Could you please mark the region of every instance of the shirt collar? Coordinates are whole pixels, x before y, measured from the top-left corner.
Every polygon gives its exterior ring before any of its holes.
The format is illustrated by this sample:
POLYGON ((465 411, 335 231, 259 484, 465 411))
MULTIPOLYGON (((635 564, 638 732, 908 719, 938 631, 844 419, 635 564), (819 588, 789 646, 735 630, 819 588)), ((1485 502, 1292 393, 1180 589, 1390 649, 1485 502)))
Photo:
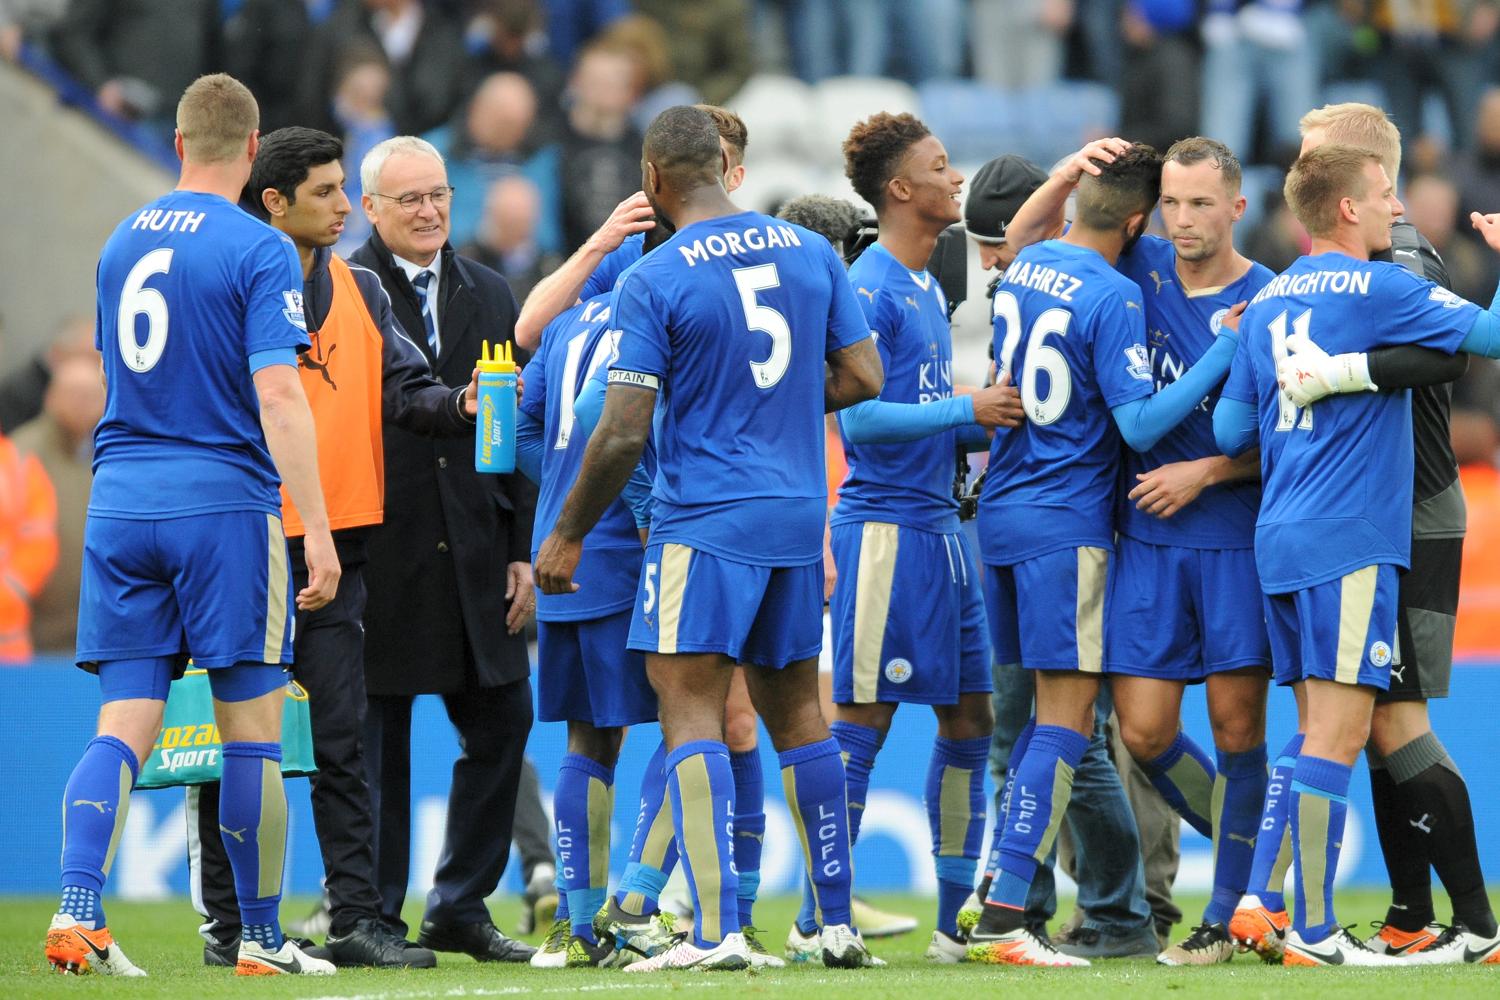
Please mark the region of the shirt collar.
POLYGON ((395 263, 403 272, 409 281, 415 282, 415 277, 423 271, 430 271, 433 275, 428 287, 429 292, 435 290, 441 279, 441 253, 437 256, 426 266, 416 264, 393 253, 392 258, 395 263))

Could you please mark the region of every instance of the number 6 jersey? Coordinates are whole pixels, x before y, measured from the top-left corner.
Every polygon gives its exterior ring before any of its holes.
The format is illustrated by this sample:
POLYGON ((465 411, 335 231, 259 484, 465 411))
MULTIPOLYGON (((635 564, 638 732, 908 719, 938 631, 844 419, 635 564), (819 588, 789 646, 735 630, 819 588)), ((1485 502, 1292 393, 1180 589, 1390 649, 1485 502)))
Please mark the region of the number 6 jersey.
POLYGON ((979 507, 979 531, 983 563, 1007 566, 1058 550, 1083 546, 1113 549, 1113 520, 1123 444, 1110 409, 1153 394, 1140 288, 1095 251, 1053 239, 1024 249, 1006 271, 993 300, 994 354, 1001 371, 1009 371, 1021 394, 1027 420, 1020 428, 996 430, 979 507))
POLYGON ((1328 353, 1366 352, 1380 347, 1415 344, 1453 353, 1475 322, 1479 307, 1396 264, 1360 260, 1333 252, 1300 258, 1260 290, 1241 319, 1241 342, 1221 396, 1256 406, 1264 492, 1254 544, 1262 589, 1269 594, 1288 593, 1339 578, 1352 571, 1380 563, 1408 567, 1412 511, 1413 449, 1409 390, 1337 394, 1298 410, 1279 389, 1275 365, 1286 353, 1286 338, 1294 333, 1306 336, 1328 353))
POLYGON ((827 241, 811 231, 755 212, 743 212, 690 224, 624 273, 611 301, 612 324, 620 331, 619 353, 610 370, 609 383, 657 388, 657 470, 651 541, 680 543, 733 561, 764 566, 801 566, 821 559, 827 489, 824 456, 824 357, 871 336, 841 263, 827 241))
POLYGON ((175 190, 125 219, 106 242, 97 269, 96 347, 101 351, 107 386, 106 410, 95 433, 94 480, 89 509, 92 514, 125 519, 155 519, 224 511, 255 510, 280 515, 279 479, 264 440, 249 359, 260 352, 307 348, 302 309, 302 271, 291 240, 217 195, 175 190))

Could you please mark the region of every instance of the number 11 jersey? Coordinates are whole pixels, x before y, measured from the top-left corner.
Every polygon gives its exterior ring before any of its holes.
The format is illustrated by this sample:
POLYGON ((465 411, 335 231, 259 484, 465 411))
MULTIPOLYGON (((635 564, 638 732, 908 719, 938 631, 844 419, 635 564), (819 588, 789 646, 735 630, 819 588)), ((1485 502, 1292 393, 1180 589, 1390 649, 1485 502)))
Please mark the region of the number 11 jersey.
POLYGON ((988 565, 1010 565, 1055 551, 1084 546, 1113 549, 1113 516, 1123 445, 1110 409, 1153 394, 1140 288, 1094 251, 1055 240, 1025 248, 1008 269, 993 298, 995 359, 1020 390, 1027 421, 1021 427, 996 431, 979 506, 980 557, 988 565))
POLYGON ((754 212, 745 212, 689 224, 623 274, 611 303, 612 324, 619 332, 619 352, 609 374, 610 383, 655 388, 659 393, 657 415, 658 466, 651 543, 678 543, 737 562, 773 567, 807 565, 821 558, 827 492, 823 425, 825 356, 870 337, 870 331, 842 265, 827 241, 809 230, 754 212))
POLYGON ((306 349, 308 342, 302 312, 302 272, 290 239, 217 195, 175 190, 121 221, 105 245, 97 269, 96 347, 100 348, 108 387, 105 412, 95 432, 94 477, 89 509, 94 514, 123 519, 154 519, 228 511, 262 511, 280 516, 279 480, 264 439, 248 358, 263 351, 306 349))

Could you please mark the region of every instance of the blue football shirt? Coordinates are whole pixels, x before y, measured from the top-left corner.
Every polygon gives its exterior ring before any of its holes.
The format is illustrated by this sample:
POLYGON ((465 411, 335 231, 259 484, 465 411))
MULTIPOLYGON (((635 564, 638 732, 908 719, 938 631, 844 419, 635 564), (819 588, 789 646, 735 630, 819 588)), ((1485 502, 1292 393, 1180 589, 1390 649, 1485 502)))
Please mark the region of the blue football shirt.
POLYGON ((618 355, 609 374, 610 383, 658 387, 657 460, 651 541, 680 543, 733 561, 766 566, 807 565, 821 558, 827 494, 823 415, 825 357, 871 336, 841 262, 825 239, 801 227, 752 211, 692 223, 633 266, 617 284, 611 303, 612 323, 620 332, 618 355))
POLYGON ((636 233, 627 236, 620 246, 606 255, 585 283, 579 297, 585 301, 598 295, 609 293, 623 273, 644 255, 644 245, 645 233, 636 233))
MULTIPOLYGON (((911 272, 877 242, 857 259, 847 273, 876 341, 886 376, 879 398, 890 403, 919 404, 952 397, 952 344, 945 297, 935 278, 926 271, 911 272)), ((831 522, 872 521, 896 523, 932 532, 958 531, 957 503, 952 494, 956 465, 957 431, 950 429, 913 442, 856 444, 843 437, 848 469, 831 522)))
MULTIPOLYGON (((1120 493, 1117 526, 1120 533, 1152 544, 1213 549, 1252 548, 1261 490, 1257 480, 1244 480, 1207 487, 1194 502, 1165 520, 1138 510, 1127 494, 1138 482, 1137 475, 1167 464, 1220 455, 1212 428, 1212 411, 1222 384, 1148 452, 1142 453, 1126 448, 1124 454, 1124 487, 1120 493)), ((1246 302, 1275 275, 1258 262, 1236 281, 1220 288, 1185 291, 1176 277, 1176 249, 1168 239, 1147 235, 1118 260, 1118 269, 1140 285, 1145 314, 1147 344, 1156 389, 1161 389, 1196 364, 1213 343, 1225 313, 1238 302, 1246 302)))
POLYGON ((101 350, 107 385, 106 409, 95 433, 94 480, 89 509, 93 514, 128 519, 154 519, 223 511, 256 510, 280 515, 279 479, 261 431, 258 399, 247 360, 261 350, 306 349, 300 262, 290 239, 217 195, 174 190, 121 222, 103 247, 97 270, 96 346, 101 350))
MULTIPOLYGON (((545 327, 539 347, 524 371, 525 390, 520 409, 544 425, 544 448, 532 546, 533 562, 541 543, 551 532, 580 470, 588 439, 574 419, 573 403, 582 387, 597 370, 606 367, 615 347, 609 333, 609 295, 599 295, 561 314, 545 327)), ((618 497, 584 539, 582 556, 574 577, 581 587, 576 593, 558 595, 538 594, 537 618, 549 621, 589 620, 627 609, 633 605, 643 550, 632 514, 618 497)))
POLYGON ((996 430, 979 505, 980 554, 986 564, 1008 565, 1063 549, 1086 545, 1113 549, 1113 521, 1123 444, 1110 409, 1153 394, 1140 288, 1094 251, 1053 239, 1024 249, 1006 271, 993 299, 994 353, 1001 370, 1010 372, 1021 393, 1028 420, 1020 428, 996 430))
POLYGON ((1279 391, 1275 362, 1286 354, 1285 339, 1293 333, 1305 334, 1330 355, 1412 343, 1453 353, 1476 320, 1480 308, 1397 264, 1357 260, 1337 252, 1301 257, 1257 293, 1241 322, 1241 343, 1222 396, 1256 405, 1264 494, 1254 543, 1262 589, 1269 594, 1289 593, 1327 582, 1372 564, 1409 565, 1412 505, 1413 451, 1409 390, 1335 394, 1299 410, 1279 391))

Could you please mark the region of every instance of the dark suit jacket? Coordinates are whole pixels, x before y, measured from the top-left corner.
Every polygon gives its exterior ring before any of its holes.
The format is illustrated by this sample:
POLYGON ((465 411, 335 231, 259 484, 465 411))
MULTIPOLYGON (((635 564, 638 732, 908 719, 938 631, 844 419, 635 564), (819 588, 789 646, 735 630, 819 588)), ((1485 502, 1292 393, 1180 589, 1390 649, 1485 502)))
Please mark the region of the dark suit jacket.
MULTIPOLYGON (((369 695, 449 693, 471 686, 492 687, 528 677, 529 667, 525 638, 506 634, 506 569, 509 562, 529 562, 536 490, 520 473, 502 476, 475 472, 473 435, 435 441, 389 425, 385 429, 385 522, 371 532, 366 580, 369 594, 366 616, 366 684, 369 695)), ((441 254, 441 355, 431 358, 425 336, 413 337, 439 379, 451 386, 467 385, 483 341, 511 342, 518 306, 503 277, 445 247, 441 254)), ((407 331, 424 331, 415 291, 376 231, 349 259, 377 274, 390 297, 394 316, 407 331)))

